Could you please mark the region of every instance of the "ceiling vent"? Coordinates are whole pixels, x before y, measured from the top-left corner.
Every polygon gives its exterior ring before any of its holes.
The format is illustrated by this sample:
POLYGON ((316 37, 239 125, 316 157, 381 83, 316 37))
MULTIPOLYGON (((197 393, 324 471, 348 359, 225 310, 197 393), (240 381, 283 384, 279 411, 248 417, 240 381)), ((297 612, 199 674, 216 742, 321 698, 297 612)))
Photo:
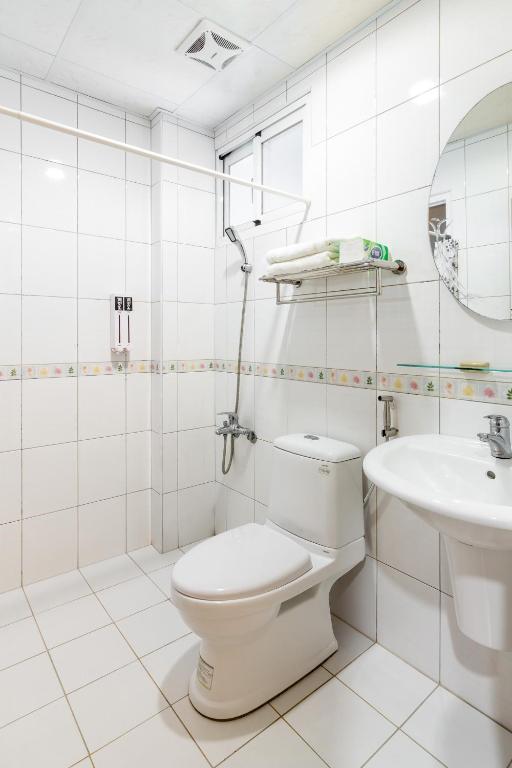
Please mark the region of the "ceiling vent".
POLYGON ((239 55, 246 49, 247 43, 226 30, 214 24, 205 18, 193 30, 176 50, 187 58, 192 59, 215 71, 222 71, 239 55))

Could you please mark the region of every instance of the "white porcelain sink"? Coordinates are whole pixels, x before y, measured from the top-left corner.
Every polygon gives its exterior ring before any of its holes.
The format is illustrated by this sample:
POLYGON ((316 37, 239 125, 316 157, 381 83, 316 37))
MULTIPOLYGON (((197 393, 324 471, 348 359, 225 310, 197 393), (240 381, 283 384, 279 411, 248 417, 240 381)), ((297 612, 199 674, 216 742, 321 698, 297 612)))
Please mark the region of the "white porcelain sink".
POLYGON ((459 627, 466 634, 479 643, 502 650, 512 650, 512 460, 492 458, 488 445, 475 440, 441 435, 417 435, 393 440, 370 450, 364 461, 364 472, 379 488, 401 499, 407 507, 444 535, 459 627))

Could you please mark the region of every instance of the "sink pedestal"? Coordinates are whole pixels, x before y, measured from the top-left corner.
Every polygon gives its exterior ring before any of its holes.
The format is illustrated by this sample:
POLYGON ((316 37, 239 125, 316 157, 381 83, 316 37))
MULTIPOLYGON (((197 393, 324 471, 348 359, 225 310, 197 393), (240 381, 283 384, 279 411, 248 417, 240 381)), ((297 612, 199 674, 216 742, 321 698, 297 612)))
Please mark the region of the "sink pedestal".
POLYGON ((469 545, 448 536, 444 535, 454 598, 457 622, 462 632, 476 642, 501 651, 512 651, 512 550, 490 549, 469 545))

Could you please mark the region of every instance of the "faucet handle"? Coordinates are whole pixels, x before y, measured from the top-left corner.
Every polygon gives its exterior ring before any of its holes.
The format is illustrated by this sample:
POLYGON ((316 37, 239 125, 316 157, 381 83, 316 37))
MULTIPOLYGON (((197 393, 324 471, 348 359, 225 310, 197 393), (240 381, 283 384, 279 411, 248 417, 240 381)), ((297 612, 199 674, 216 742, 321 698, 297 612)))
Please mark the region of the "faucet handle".
POLYGON ((485 416, 490 422, 490 427, 492 431, 510 428, 510 421, 506 416, 498 414, 491 414, 485 416))

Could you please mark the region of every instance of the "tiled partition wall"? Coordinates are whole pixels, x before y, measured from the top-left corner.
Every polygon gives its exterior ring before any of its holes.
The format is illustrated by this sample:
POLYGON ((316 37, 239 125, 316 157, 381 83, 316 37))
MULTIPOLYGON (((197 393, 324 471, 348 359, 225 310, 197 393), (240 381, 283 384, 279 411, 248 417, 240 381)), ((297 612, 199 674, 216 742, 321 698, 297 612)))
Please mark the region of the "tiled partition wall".
MULTIPOLYGON (((223 478, 219 470, 220 440, 217 444, 217 479, 221 486, 216 530, 255 519, 263 521, 268 500, 272 439, 282 433, 306 430, 353 442, 365 452, 380 440, 381 410, 376 398, 381 389, 393 389, 396 400, 395 418, 401 434, 436 432, 472 436, 483 426, 482 417, 492 409, 512 416, 506 383, 440 377, 433 371, 404 373, 398 362, 455 363, 463 359, 484 359, 501 368, 512 364, 512 328, 510 323, 485 320, 461 308, 438 280, 429 248, 426 223, 429 191, 440 150, 463 115, 485 94, 512 79, 511 6, 509 0, 423 0, 403 2, 328 50, 260 100, 217 129, 216 148, 308 91, 312 107, 313 150, 318 162, 314 184, 311 216, 300 238, 361 235, 389 243, 394 254, 408 262, 405 277, 387 275, 382 296, 276 307, 272 286, 259 282, 267 249, 297 240, 296 221, 256 230, 246 244, 256 267, 252 276, 244 355, 248 374, 242 377, 241 421, 255 428, 260 440, 254 447, 239 439, 232 473, 223 478)), ((336 614, 497 720, 512 727, 512 654, 492 652, 463 637, 456 627, 444 555, 438 535, 393 498, 379 493, 367 513, 367 561, 335 585, 332 606, 336 614)), ((241 287, 238 257, 232 246, 218 240, 216 252, 216 358, 234 360, 240 311, 241 287)), ((235 376, 230 372, 217 373, 217 411, 232 403, 235 376)))
MULTIPOLYGON (((149 370, 150 296, 150 166, 140 158, 6 118, 0 118, 0 318, 0 592, 26 584, 139 547, 149 542, 150 482, 150 379, 149 370), (134 296, 134 346, 130 354, 112 357, 110 347, 109 295, 113 292, 134 296)), ((4 71, 0 73, 0 103, 124 141, 148 147, 150 136, 148 121, 62 88, 4 71)))
MULTIPOLYGON (((154 367, 152 387, 152 543, 160 551, 167 551, 212 534, 214 529, 215 480, 214 457, 214 373, 213 368, 214 336, 214 228, 215 190, 212 178, 164 164, 154 164, 152 183, 152 321, 153 325, 152 340, 154 367)), ((152 147, 156 151, 208 167, 214 167, 213 137, 197 127, 180 124, 167 113, 157 113, 152 122, 152 147)))

